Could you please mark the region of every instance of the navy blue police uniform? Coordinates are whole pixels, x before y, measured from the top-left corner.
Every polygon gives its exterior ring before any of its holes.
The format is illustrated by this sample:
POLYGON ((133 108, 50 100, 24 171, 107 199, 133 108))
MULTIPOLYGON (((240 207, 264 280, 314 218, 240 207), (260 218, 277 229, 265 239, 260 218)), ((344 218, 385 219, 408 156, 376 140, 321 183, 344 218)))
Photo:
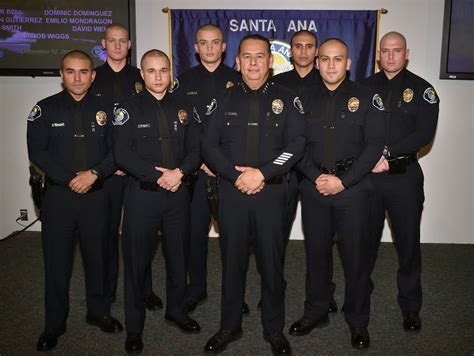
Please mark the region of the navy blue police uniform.
MULTIPOLYGON (((329 91, 324 84, 317 90, 311 92, 306 102, 307 136, 305 156, 298 166, 305 179, 300 184, 302 203, 302 216, 306 247, 306 300, 304 304, 304 318, 311 321, 328 322, 327 315, 332 295, 330 283, 330 276, 332 272, 332 253, 333 235, 337 232, 339 249, 343 264, 345 279, 344 313, 346 321, 351 328, 367 327, 369 320, 369 302, 367 261, 369 202, 372 189, 369 173, 379 158, 383 143, 384 107, 380 96, 346 78, 334 91, 329 91), (330 174, 338 176, 345 189, 338 194, 326 196, 319 193, 315 186, 315 181, 322 174, 330 174)), ((289 332, 298 335, 298 327, 292 327, 289 332)))
POLYGON ((74 258, 75 236, 79 238, 85 276, 87 311, 89 317, 94 319, 109 315, 110 304, 105 295, 105 255, 107 224, 107 213, 106 196, 103 188, 104 180, 116 170, 113 156, 111 134, 109 123, 112 115, 98 99, 89 92, 79 101, 75 100, 66 89, 59 93, 40 101, 33 109, 28 118, 27 138, 29 159, 45 173, 47 186, 42 209, 42 237, 45 279, 45 318, 46 330, 56 330, 53 334, 59 335, 58 330, 64 330, 69 310, 69 284, 74 258), (68 186, 78 171, 90 170, 99 177, 86 194, 74 193, 68 186))
POLYGON ((262 283, 261 301, 263 330, 268 334, 281 334, 284 326, 285 310, 284 300, 286 284, 283 271, 284 259, 284 235, 287 211, 288 193, 287 175, 293 165, 302 157, 305 140, 303 134, 304 127, 303 110, 300 100, 289 90, 268 80, 257 90, 251 90, 244 82, 240 82, 226 91, 222 99, 217 101, 214 112, 204 128, 202 143, 203 157, 211 169, 219 175, 218 202, 221 256, 223 265, 222 286, 221 329, 237 332, 241 329, 246 274, 249 255, 249 247, 253 244, 262 283), (262 191, 254 195, 246 195, 233 186, 240 174, 234 166, 246 166, 260 169, 265 179, 265 185, 262 191))
POLYGON ((389 162, 390 170, 384 173, 371 174, 375 190, 371 205, 370 273, 374 268, 385 219, 385 211, 389 216, 394 236, 394 242, 398 256, 399 268, 397 272, 398 302, 403 314, 418 313, 422 305, 420 225, 424 199, 424 176, 417 159, 418 151, 431 142, 435 134, 439 110, 439 99, 431 84, 406 69, 403 70, 390 80, 382 71, 366 79, 364 83, 381 94, 387 110, 384 153, 389 162))
MULTIPOLYGON (((207 176, 200 168, 197 172, 191 205, 190 250, 188 265, 189 282, 187 290, 187 296, 191 308, 197 301, 207 297, 207 267, 208 245, 209 228, 211 221, 211 206, 216 200, 208 200, 209 195, 214 194, 215 178, 207 176)), ((221 63, 214 72, 210 72, 201 64, 190 69, 181 75, 175 82, 173 91, 184 95, 195 108, 201 120, 205 122, 209 104, 215 99, 222 94, 225 89, 240 81, 240 73, 221 63)))
POLYGON ((132 178, 127 187, 124 202, 124 219, 123 226, 125 306, 126 327, 128 334, 141 335, 144 327, 145 315, 144 299, 146 271, 150 268, 152 256, 154 236, 161 231, 166 267, 166 318, 177 323, 183 323, 189 320, 185 306, 186 272, 186 263, 189 227, 189 195, 188 188, 182 184, 176 192, 167 191, 156 184, 162 173, 156 170, 155 166, 171 169, 179 168, 184 175, 188 175, 195 171, 199 164, 199 143, 198 124, 193 115, 193 108, 175 95, 168 93, 159 101, 145 89, 141 94, 130 99, 115 110, 114 127, 114 151, 118 166, 122 167, 132 178))
MULTIPOLYGON (((138 94, 143 91, 143 81, 141 77, 139 69, 127 63, 123 69, 118 72, 114 71, 106 61, 104 64, 96 68, 96 77, 90 90, 103 101, 112 112, 125 100, 138 94)), ((112 302, 116 300, 116 295, 119 266, 119 254, 118 250, 119 236, 119 231, 122 215, 123 198, 128 180, 127 176, 112 175, 105 183, 105 189, 109 203, 108 209, 110 216, 108 239, 109 243, 108 252, 108 269, 107 274, 108 292, 112 302)), ((148 296, 152 294, 152 277, 151 270, 146 274, 145 295, 148 296)))

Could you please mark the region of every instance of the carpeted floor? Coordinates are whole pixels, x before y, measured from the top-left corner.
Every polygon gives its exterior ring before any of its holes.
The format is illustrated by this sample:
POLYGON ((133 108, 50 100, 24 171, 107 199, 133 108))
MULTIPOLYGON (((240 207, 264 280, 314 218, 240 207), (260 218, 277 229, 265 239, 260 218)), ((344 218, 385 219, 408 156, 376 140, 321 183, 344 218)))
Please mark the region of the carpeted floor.
MULTIPOLYGON (((396 257, 392 244, 382 243, 374 277, 376 285, 371 304, 372 313, 369 328, 372 343, 369 351, 359 352, 350 347, 350 334, 341 312, 331 316, 330 325, 322 329, 316 329, 305 337, 288 337, 292 346, 294 355, 356 355, 361 353, 375 355, 474 355, 474 245, 422 244, 424 304, 422 312, 423 328, 421 333, 413 335, 404 332, 401 325, 401 317, 396 301, 396 257)), ((0 355, 35 355, 37 339, 43 328, 43 267, 39 234, 25 233, 18 237, 0 242, 0 355)), ((202 333, 195 335, 186 335, 164 323, 164 311, 148 312, 144 334, 144 355, 190 355, 203 354, 203 345, 219 328, 221 275, 218 239, 209 242, 209 300, 190 315, 201 323, 202 333)), ((125 333, 109 335, 85 323, 84 282, 80 256, 78 252, 71 282, 70 297, 70 310, 67 333, 60 338, 58 345, 52 353, 60 355, 124 355, 125 333)), ((246 299, 252 311, 243 320, 244 338, 229 345, 224 355, 271 355, 269 344, 263 341, 259 310, 255 307, 260 297, 259 279, 252 256, 248 276, 246 299)), ((286 277, 288 284, 286 298, 286 330, 303 312, 305 262, 303 241, 290 241, 287 252, 286 265, 286 277)), ((164 299, 164 268, 162 255, 159 251, 153 263, 154 291, 164 299)), ((343 296, 343 276, 339 258, 335 258, 334 278, 337 285, 336 300, 341 308, 343 296)), ((118 299, 112 308, 112 314, 123 322, 123 280, 120 276, 118 299)))

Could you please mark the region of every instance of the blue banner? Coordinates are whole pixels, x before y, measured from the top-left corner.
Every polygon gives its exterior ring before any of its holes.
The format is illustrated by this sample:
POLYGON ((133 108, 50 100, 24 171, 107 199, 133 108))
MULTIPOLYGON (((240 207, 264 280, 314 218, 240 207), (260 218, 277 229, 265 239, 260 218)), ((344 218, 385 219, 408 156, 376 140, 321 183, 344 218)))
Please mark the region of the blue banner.
POLYGON ((198 64, 198 58, 193 47, 195 42, 195 32, 199 26, 209 23, 213 23, 222 29, 227 46, 224 62, 231 67, 235 67, 235 59, 241 38, 249 34, 260 34, 268 38, 272 44, 272 51, 275 57, 274 66, 274 74, 292 69, 290 61, 290 39, 295 32, 305 29, 316 34, 319 43, 330 37, 338 37, 347 43, 352 61, 350 76, 351 80, 360 80, 374 73, 377 30, 377 10, 359 11, 317 10, 178 10, 171 9, 171 24, 172 60, 174 76, 178 76, 189 68, 198 64))

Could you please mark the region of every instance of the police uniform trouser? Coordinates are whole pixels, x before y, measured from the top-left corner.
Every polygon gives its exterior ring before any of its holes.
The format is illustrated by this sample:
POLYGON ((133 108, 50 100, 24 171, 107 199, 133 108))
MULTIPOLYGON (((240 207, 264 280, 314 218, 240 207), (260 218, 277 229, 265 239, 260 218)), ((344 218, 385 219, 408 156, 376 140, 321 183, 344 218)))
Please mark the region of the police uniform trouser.
POLYGON ((48 186, 43 204, 42 221, 42 239, 45 275, 45 314, 46 328, 58 328, 66 322, 69 310, 69 287, 74 258, 75 240, 78 236, 84 269, 86 290, 87 312, 93 317, 100 317, 109 314, 109 302, 105 295, 105 244, 107 213, 106 197, 103 189, 83 194, 74 193, 67 187, 56 185, 48 186))
POLYGON ((304 310, 304 316, 312 320, 317 320, 327 314, 332 292, 331 287, 332 251, 334 230, 338 235, 338 245, 344 271, 345 283, 344 313, 347 324, 351 327, 366 327, 369 321, 370 303, 368 288, 369 279, 367 258, 368 236, 369 198, 372 192, 371 180, 367 177, 356 185, 334 196, 322 196, 316 189, 314 183, 305 178, 301 183, 302 203, 302 218, 305 235, 306 259, 306 298, 304 310))
POLYGON ((288 207, 288 192, 287 183, 268 185, 259 193, 249 196, 238 191, 233 184, 222 179, 219 186, 219 221, 221 254, 223 270, 222 275, 221 329, 234 330, 242 326, 242 305, 244 301, 245 285, 249 254, 249 249, 252 244, 250 236, 255 239, 254 244, 257 267, 261 276, 261 304, 262 322, 264 330, 270 333, 283 331, 285 310, 284 299, 286 285, 283 268, 284 262, 284 232, 288 207))
MULTIPOLYGON (((108 208, 110 221, 108 225, 107 246, 107 275, 106 279, 107 283, 107 294, 112 302, 115 300, 118 281, 119 261, 119 251, 118 247, 119 241, 119 229, 122 217, 122 211, 123 197, 130 177, 113 175, 104 182, 104 186, 108 201, 109 206, 108 208)), ((146 275, 145 286, 145 295, 151 294, 152 290, 151 266, 149 271, 146 275)))
POLYGON ((393 175, 386 173, 371 175, 374 187, 374 193, 371 200, 371 231, 369 243, 369 249, 371 265, 369 271, 373 270, 384 225, 385 211, 388 211, 394 238, 394 244, 398 255, 399 267, 397 274, 398 296, 398 304, 403 312, 419 312, 422 305, 421 266, 420 235, 420 224, 424 199, 424 192, 423 188, 424 178, 420 165, 415 162, 408 166, 406 173, 393 175))
POLYGON ((150 267, 153 254, 153 246, 159 229, 161 232, 166 270, 166 315, 178 321, 183 321, 188 317, 185 308, 186 268, 186 261, 189 219, 189 194, 186 187, 182 186, 174 193, 161 189, 157 191, 141 190, 138 182, 132 180, 128 185, 124 203, 123 247, 124 261, 125 308, 126 330, 130 333, 142 333, 144 326, 145 317, 144 296, 146 273, 150 267))
POLYGON ((206 185, 208 177, 202 170, 199 169, 194 188, 194 192, 191 203, 190 226, 190 241, 188 265, 189 283, 187 291, 188 296, 198 297, 206 292, 207 286, 207 265, 209 228, 211 220, 211 213, 208 200, 206 185))

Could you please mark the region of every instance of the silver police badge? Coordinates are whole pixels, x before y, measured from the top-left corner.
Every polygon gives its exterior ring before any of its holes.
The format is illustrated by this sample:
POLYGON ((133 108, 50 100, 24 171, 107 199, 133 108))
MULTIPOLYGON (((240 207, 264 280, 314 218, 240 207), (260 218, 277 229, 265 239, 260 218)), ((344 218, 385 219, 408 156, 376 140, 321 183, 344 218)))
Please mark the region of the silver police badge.
POLYGON ((373 97, 372 102, 373 106, 379 110, 382 111, 386 110, 385 109, 382 98, 381 98, 379 94, 375 94, 373 97))
POLYGON ((351 97, 348 101, 347 107, 348 105, 348 110, 351 112, 355 112, 358 110, 360 103, 359 99, 355 97, 351 97))
POLYGON ((293 100, 294 106, 301 114, 304 114, 304 109, 301 101, 299 97, 295 97, 294 102, 293 100))
POLYGON ((402 94, 403 97, 403 101, 407 103, 411 102, 413 98, 414 94, 413 90, 409 88, 408 88, 404 90, 402 94))
POLYGON ((28 116, 27 120, 30 121, 34 121, 41 116, 41 108, 39 105, 35 105, 32 109, 28 116))
POLYGON ((214 98, 208 106, 207 104, 207 110, 205 115, 211 115, 213 111, 217 108, 217 102, 215 98, 214 98))
POLYGON ((107 120, 107 116, 105 112, 103 111, 98 111, 96 114, 96 121, 99 126, 103 126, 105 125, 107 120))
POLYGON ((226 89, 228 89, 234 86, 234 83, 232 81, 228 81, 226 84, 226 89))
POLYGON ((430 87, 429 87, 424 91, 423 96, 424 100, 431 104, 434 104, 438 102, 438 98, 434 88, 430 87))
POLYGON ((187 112, 185 110, 181 109, 180 111, 179 109, 178 116, 179 122, 184 125, 187 125, 188 121, 187 115, 188 116, 187 112))
POLYGON ((126 123, 129 119, 129 114, 125 109, 121 108, 117 108, 114 113, 114 118, 112 122, 114 126, 120 126, 126 123))
POLYGON ((135 90, 137 94, 141 93, 143 90, 143 84, 140 82, 135 82, 135 90))
POLYGON ((171 93, 179 88, 179 82, 177 78, 175 78, 172 82, 172 83, 169 89, 168 88, 168 92, 170 92, 171 93))
POLYGON ((276 99, 272 101, 272 111, 276 114, 278 115, 279 114, 283 111, 284 105, 283 101, 280 99, 276 99))

